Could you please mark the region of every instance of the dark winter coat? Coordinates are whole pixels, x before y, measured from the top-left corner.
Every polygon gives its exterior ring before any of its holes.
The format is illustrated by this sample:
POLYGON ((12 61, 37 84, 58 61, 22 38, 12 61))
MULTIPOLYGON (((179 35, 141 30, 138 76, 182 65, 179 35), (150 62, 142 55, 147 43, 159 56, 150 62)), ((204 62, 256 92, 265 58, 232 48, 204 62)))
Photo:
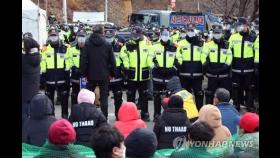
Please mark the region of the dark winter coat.
POLYGON ((180 108, 169 108, 164 111, 160 117, 158 122, 155 122, 154 131, 156 135, 158 140, 158 144, 157 148, 159 149, 170 148, 174 148, 173 145, 173 141, 176 137, 180 137, 187 136, 187 129, 190 125, 190 123, 187 117, 186 112, 186 111, 180 108))
POLYGON ((70 117, 69 115, 69 120, 72 124, 76 132, 76 140, 75 144, 79 144, 84 145, 89 147, 91 146, 91 142, 90 141, 92 133, 98 128, 104 125, 108 125, 105 117, 102 112, 97 109, 95 105, 88 103, 80 103, 82 104, 77 104, 72 106, 70 117))
POLYGON ((106 42, 105 38, 98 34, 93 33, 86 42, 85 45, 83 53, 81 55, 80 67, 82 76, 87 78, 89 80, 108 80, 109 76, 113 76, 113 73, 115 69, 115 58, 113 53, 111 44, 107 42, 106 42))
POLYGON ((26 54, 22 54, 22 103, 25 102, 29 102, 33 96, 34 95, 39 91, 40 81, 40 57, 39 52, 33 52, 35 53, 26 54))
POLYGON ((52 104, 51 102, 46 95, 42 94, 38 94, 31 100, 30 109, 30 118, 27 119, 23 126, 22 137, 22 142, 33 145, 37 146, 41 146, 46 142, 48 135, 48 130, 49 126, 57 119, 52 115, 52 104))

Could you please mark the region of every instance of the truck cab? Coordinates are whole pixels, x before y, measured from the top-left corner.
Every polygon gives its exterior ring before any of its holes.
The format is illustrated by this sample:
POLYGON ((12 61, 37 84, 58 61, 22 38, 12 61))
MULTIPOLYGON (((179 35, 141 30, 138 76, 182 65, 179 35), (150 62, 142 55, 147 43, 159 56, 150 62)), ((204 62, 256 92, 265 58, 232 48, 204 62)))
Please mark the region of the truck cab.
POLYGON ((169 27, 169 19, 170 13, 173 11, 159 10, 140 10, 140 11, 136 13, 132 13, 130 17, 130 25, 138 25, 154 27, 165 26, 169 27))

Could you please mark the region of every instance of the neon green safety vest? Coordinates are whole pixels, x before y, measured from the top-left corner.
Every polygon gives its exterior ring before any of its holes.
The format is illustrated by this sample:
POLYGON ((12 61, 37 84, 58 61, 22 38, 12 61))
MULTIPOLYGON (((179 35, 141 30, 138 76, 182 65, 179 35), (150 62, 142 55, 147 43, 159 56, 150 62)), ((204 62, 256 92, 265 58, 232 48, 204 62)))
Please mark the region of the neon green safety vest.
POLYGON ((253 58, 254 55, 253 50, 254 43, 249 41, 244 41, 244 50, 242 55, 242 35, 239 34, 241 33, 237 33, 230 36, 232 37, 229 38, 230 48, 234 49, 233 50, 233 57, 236 58, 253 58))
POLYGON ((210 63, 224 63, 228 65, 231 65, 232 61, 232 53, 230 49, 228 47, 227 49, 223 48, 220 49, 220 54, 218 54, 218 46, 212 39, 212 41, 205 43, 203 46, 201 60, 203 65, 206 61, 206 59, 209 55, 210 63))
POLYGON ((41 55, 41 64, 40 62, 41 69, 41 73, 45 73, 48 69, 63 69, 63 67, 66 71, 70 70, 71 65, 70 54, 68 50, 67 51, 66 53, 59 53, 58 51, 56 58, 54 55, 54 48, 53 48, 49 45, 40 53, 41 55), (55 57, 56 59, 56 66, 55 63, 55 57))
POLYGON ((178 43, 179 47, 180 48, 176 50, 179 51, 178 55, 179 55, 180 52, 180 56, 178 56, 178 61, 180 65, 181 63, 182 65, 183 61, 201 61, 202 48, 198 46, 193 46, 193 55, 191 55, 191 45, 187 40, 183 40, 178 43))
POLYGON ((157 62, 159 67, 166 68, 172 68, 174 66, 174 62, 176 57, 176 54, 177 52, 175 48, 174 51, 166 51, 165 57, 164 55, 164 46, 160 43, 153 45, 151 50, 152 50, 149 55, 148 59, 148 63, 151 68, 153 65, 153 59, 155 58, 157 62))
POLYGON ((191 119, 195 118, 199 116, 199 113, 195 104, 194 100, 193 95, 186 90, 182 90, 174 94, 177 95, 181 96, 184 102, 183 107, 183 108, 186 112, 188 118, 191 119))
POLYGON ((151 45, 150 41, 146 40, 143 40, 139 42, 139 47, 136 48, 132 50, 128 50, 127 47, 128 45, 132 44, 136 45, 135 41, 130 40, 125 46, 122 47, 122 48, 119 55, 123 62, 124 68, 128 69, 129 73, 129 79, 135 81, 139 81, 148 80, 150 76, 149 75, 149 66, 147 60, 149 53, 151 50, 151 45))
POLYGON ((255 53, 254 57, 254 61, 255 63, 259 63, 259 36, 258 34, 257 38, 254 43, 254 53, 255 53))
POLYGON ((173 42, 177 42, 177 41, 180 37, 180 31, 176 30, 170 37, 170 41, 173 42))
POLYGON ((80 50, 75 47, 77 46, 72 46, 74 47, 69 48, 70 60, 68 60, 72 63, 70 63, 72 68, 73 65, 74 66, 78 68, 79 68, 80 62, 80 50))

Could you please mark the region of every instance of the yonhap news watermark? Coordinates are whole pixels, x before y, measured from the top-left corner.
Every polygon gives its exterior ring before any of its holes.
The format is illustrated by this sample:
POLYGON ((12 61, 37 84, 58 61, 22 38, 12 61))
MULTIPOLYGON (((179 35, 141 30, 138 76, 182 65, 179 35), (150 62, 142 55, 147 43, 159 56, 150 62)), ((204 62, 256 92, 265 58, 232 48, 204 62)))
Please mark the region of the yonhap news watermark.
POLYGON ((185 136, 180 136, 182 137, 176 137, 173 141, 173 146, 175 149, 187 147, 205 148, 218 147, 223 147, 221 148, 227 147, 231 147, 229 148, 236 147, 244 148, 247 147, 253 147, 254 145, 254 141, 233 141, 229 140, 225 141, 187 141, 185 136))

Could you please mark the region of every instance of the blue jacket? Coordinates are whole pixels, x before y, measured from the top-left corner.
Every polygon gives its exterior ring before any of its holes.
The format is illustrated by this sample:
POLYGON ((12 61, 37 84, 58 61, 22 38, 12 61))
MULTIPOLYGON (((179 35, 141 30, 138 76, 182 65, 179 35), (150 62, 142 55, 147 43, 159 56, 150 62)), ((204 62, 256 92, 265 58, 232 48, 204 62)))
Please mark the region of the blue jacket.
POLYGON ((237 126, 239 125, 240 115, 238 111, 229 103, 223 102, 224 103, 219 103, 217 106, 221 113, 222 117, 222 124, 227 127, 230 131, 232 135, 237 133, 237 126))

